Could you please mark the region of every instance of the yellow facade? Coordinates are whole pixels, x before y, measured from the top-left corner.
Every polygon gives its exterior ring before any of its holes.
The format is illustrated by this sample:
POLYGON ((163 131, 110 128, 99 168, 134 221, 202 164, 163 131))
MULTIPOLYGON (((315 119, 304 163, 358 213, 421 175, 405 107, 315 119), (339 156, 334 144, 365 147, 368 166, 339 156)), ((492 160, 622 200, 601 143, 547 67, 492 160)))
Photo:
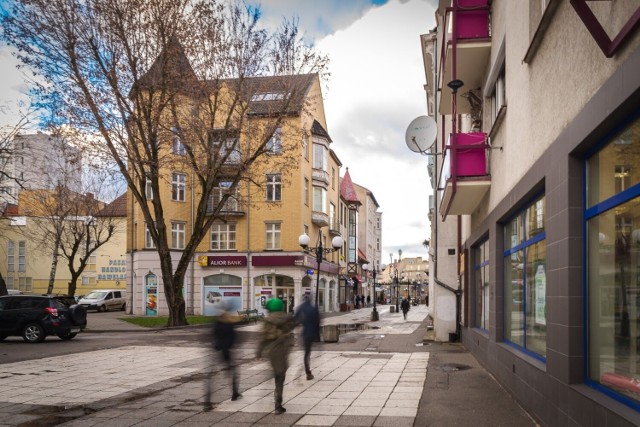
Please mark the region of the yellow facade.
MULTIPOLYGON (((297 304, 303 296, 314 292, 315 284, 309 271, 317 266, 314 255, 305 255, 299 243, 299 236, 307 232, 314 247, 321 232, 323 236, 323 246, 331 249, 331 238, 338 234, 337 225, 330 225, 332 204, 334 209, 333 215, 338 216, 340 163, 335 154, 331 155, 330 139, 326 133, 326 124, 319 79, 314 75, 305 94, 305 107, 296 114, 285 115, 280 125, 282 154, 264 154, 253 163, 249 172, 251 183, 245 180, 238 185, 237 193, 239 197, 237 209, 222 216, 228 225, 235 226, 233 247, 212 248, 212 233, 209 229, 198 246, 184 280, 184 294, 188 313, 206 313, 205 287, 217 280, 233 280, 244 308, 257 308, 261 294, 289 298, 297 304), (267 200, 268 174, 281 174, 281 198, 275 201, 267 200), (323 147, 325 157, 322 169, 314 168, 314 141, 323 147), (274 223, 279 225, 279 244, 267 247, 268 230, 274 223), (227 260, 224 268, 214 268, 206 263, 209 258, 227 260), (314 208, 314 185, 325 192, 314 208), (230 258, 239 264, 228 263, 230 258)), ((165 304, 161 283, 162 279, 156 250, 149 245, 142 210, 130 193, 128 205, 128 251, 130 294, 129 304, 134 314, 145 314, 145 306, 152 296, 154 311, 146 311, 147 315, 158 314, 164 314, 165 304)), ((152 197, 161 197, 170 248, 172 223, 184 227, 184 242, 188 242, 193 231, 192 224, 200 197, 200 188, 187 167, 183 169, 179 158, 171 162, 169 156, 161 171, 160 194, 152 197), (172 201, 172 176, 174 172, 185 173, 184 201, 172 201)), ((255 115, 246 118, 242 123, 251 130, 240 130, 239 145, 245 148, 264 140, 269 130, 273 128, 273 117, 255 115)), ((324 283, 321 298, 327 299, 326 310, 336 310, 339 252, 327 253, 324 259, 332 265, 321 269, 324 283)), ((178 249, 171 252, 175 265, 182 252, 178 249)), ((171 142, 169 134, 163 145, 170 150, 171 142)))

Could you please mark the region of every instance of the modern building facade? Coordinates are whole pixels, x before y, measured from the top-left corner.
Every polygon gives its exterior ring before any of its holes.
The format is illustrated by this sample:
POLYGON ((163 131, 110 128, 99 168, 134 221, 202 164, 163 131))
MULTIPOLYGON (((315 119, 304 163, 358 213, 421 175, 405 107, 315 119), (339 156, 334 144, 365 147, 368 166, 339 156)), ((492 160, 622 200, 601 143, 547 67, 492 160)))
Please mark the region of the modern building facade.
POLYGON ((12 204, 17 204, 21 188, 32 189, 50 189, 61 185, 73 191, 82 192, 82 154, 79 149, 70 145, 61 138, 39 132, 35 134, 16 135, 1 159, 0 163, 7 176, 0 174, 0 202, 12 204))
POLYGON ((436 335, 441 341, 445 335, 457 337, 542 425, 619 426, 640 425, 640 289, 639 285, 640 187, 640 11, 637 2, 461 0, 438 2, 436 29, 422 37, 430 115, 436 120, 439 135, 431 153, 436 160, 431 173, 437 180, 431 242, 430 302, 436 335))

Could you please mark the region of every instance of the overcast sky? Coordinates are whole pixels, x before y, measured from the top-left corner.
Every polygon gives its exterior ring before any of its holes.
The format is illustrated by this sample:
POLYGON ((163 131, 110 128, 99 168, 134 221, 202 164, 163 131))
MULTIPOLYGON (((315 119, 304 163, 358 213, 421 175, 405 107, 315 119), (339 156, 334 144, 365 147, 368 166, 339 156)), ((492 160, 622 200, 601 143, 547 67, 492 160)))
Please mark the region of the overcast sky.
MULTIPOLYGON (((263 11, 263 23, 278 25, 284 17, 297 17, 299 29, 322 52, 329 55, 331 76, 324 94, 328 131, 333 141, 332 147, 344 165, 342 175, 348 169, 354 182, 372 191, 383 213, 382 262, 388 264, 392 252, 397 259, 398 249, 402 249, 403 257, 427 256, 422 241, 428 238, 428 197, 431 192, 427 171, 427 158, 411 152, 404 143, 405 129, 415 117, 426 114, 425 78, 420 47, 420 35, 426 33, 435 26, 433 0, 264 0, 260 2, 248 0, 249 3, 260 4, 263 11)), ((21 72, 15 69, 17 63, 5 49, 0 49, 0 108, 12 112, 22 103, 28 104, 24 79, 21 72)), ((7 122, 0 110, 0 125, 7 122)))
POLYGON ((330 56, 331 77, 324 95, 328 130, 333 142, 333 148, 343 164, 343 175, 347 167, 354 182, 372 191, 383 213, 382 249, 382 263, 389 264, 391 252, 396 259, 401 248, 404 257, 427 256, 422 241, 429 237, 428 224, 428 197, 431 192, 427 170, 427 158, 410 151, 404 141, 406 128, 415 117, 426 114, 425 79, 419 37, 435 27, 433 0, 391 0, 387 1, 353 0, 262 0, 265 21, 279 21, 284 17, 299 17, 299 27, 309 39, 313 39, 317 48, 330 56))

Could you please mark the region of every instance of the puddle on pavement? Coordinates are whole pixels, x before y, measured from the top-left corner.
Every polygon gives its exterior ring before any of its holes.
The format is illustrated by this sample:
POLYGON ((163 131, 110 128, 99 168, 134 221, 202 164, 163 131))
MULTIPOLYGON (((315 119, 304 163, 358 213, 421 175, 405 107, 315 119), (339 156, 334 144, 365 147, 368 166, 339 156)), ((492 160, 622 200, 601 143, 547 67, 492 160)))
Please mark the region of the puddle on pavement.
POLYGON ((467 365, 461 364, 456 364, 450 363, 448 364, 438 365, 433 367, 434 370, 450 373, 455 372, 471 369, 471 367, 467 365))
POLYGON ((372 329, 371 327, 366 324, 362 323, 354 323, 350 324, 336 324, 339 334, 343 334, 354 331, 360 331, 372 329))

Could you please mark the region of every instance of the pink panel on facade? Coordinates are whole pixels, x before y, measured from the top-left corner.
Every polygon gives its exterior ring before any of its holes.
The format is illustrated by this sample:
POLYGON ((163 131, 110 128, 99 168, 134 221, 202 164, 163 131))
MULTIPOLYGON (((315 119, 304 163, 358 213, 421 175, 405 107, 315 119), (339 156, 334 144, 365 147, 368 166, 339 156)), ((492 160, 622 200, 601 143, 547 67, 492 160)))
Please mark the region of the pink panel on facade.
POLYGON ((486 140, 486 133, 480 132, 475 132, 471 133, 462 133, 456 134, 457 148, 457 177, 474 176, 483 176, 487 175, 486 164, 485 146, 486 140))
POLYGON ((456 37, 460 39, 489 38, 489 13, 488 9, 480 10, 473 10, 476 8, 486 6, 487 0, 457 0, 458 8, 456 19, 456 37))

